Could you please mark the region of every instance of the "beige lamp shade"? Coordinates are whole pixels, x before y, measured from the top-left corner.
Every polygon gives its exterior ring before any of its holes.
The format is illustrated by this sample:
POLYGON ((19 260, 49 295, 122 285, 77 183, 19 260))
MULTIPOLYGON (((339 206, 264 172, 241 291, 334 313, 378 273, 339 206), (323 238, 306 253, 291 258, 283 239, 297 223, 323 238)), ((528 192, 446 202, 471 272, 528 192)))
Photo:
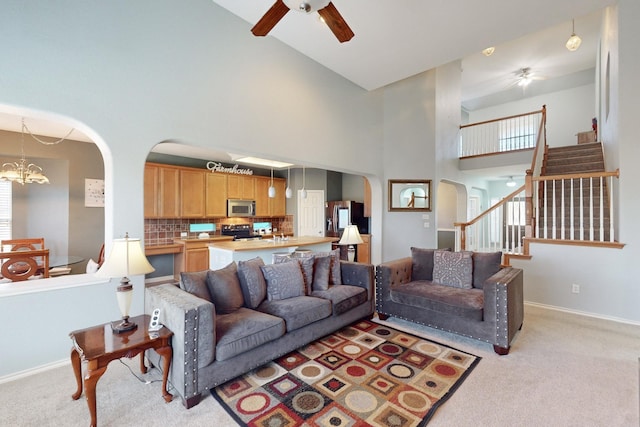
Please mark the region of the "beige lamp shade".
POLYGON ((142 250, 140 239, 130 238, 127 236, 122 239, 114 239, 112 248, 110 254, 101 267, 96 273, 96 276, 114 278, 133 275, 147 274, 155 270, 148 261, 142 250))
POLYGON ((362 244, 363 242, 356 225, 348 225, 344 230, 342 237, 339 242, 340 245, 347 245, 362 244))

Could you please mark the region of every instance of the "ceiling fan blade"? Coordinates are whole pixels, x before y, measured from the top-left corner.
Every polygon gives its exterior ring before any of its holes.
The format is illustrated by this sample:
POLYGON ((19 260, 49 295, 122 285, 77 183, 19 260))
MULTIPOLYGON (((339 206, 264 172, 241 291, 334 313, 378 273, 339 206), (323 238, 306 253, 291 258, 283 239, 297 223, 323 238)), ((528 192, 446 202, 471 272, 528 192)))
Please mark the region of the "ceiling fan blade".
POLYGON ((254 26, 250 31, 256 36, 266 36, 270 31, 286 14, 290 9, 284 4, 282 0, 277 0, 272 6, 254 26))
POLYGON ((323 18, 325 22, 337 38, 342 43, 348 41, 354 36, 353 32, 335 7, 331 1, 325 8, 318 10, 318 14, 323 18))

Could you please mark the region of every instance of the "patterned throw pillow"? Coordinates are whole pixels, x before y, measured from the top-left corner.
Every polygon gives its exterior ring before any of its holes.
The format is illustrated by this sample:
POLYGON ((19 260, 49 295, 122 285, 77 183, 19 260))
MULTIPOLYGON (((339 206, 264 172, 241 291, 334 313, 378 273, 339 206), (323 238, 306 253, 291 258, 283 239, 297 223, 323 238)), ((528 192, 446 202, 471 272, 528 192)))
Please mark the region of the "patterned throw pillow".
POLYGON ((211 299, 215 306, 216 313, 227 314, 234 312, 244 305, 244 300, 237 273, 237 266, 235 261, 219 270, 209 270, 207 273, 207 287, 211 295, 211 299))
POLYGON ((314 274, 314 255, 302 257, 280 257, 276 258, 274 264, 282 263, 287 262, 295 262, 299 263, 303 275, 305 287, 305 294, 307 295, 311 293, 312 286, 314 274))
POLYGON ((241 288, 244 298, 245 305, 249 308, 254 309, 259 306, 266 297, 266 283, 262 271, 260 267, 265 265, 261 257, 256 257, 246 261, 238 261, 238 276, 241 288))
POLYGON ((468 251, 454 252, 436 250, 434 254, 433 282, 440 284, 459 288, 472 289, 472 270, 473 266, 472 259, 472 252, 468 251))
POLYGON ((300 266, 298 262, 284 262, 286 263, 272 264, 260 266, 267 284, 267 298, 269 301, 286 299, 305 295, 305 288, 303 275, 300 266))

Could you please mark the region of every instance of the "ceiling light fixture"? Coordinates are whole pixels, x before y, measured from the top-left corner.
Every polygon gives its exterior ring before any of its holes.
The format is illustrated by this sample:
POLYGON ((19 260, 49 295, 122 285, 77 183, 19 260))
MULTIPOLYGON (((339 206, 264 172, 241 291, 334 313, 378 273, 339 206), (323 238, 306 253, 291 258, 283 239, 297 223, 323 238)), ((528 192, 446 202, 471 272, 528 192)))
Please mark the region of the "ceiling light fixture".
POLYGON ((533 74, 534 73, 530 72, 530 68, 527 67, 522 69, 519 77, 518 86, 525 87, 527 87, 532 81, 533 74))
POLYGON ((306 13, 310 13, 324 8, 330 3, 330 0, 307 0, 303 1, 295 0, 282 0, 285 4, 290 10, 294 10, 306 13))
POLYGON ((515 187, 517 184, 513 178, 512 176, 507 180, 506 185, 508 187, 515 187))
POLYGON ((570 51, 576 51, 580 46, 582 41, 580 37, 575 34, 575 24, 573 18, 572 21, 572 32, 571 36, 567 41, 565 47, 570 51))
POLYGON ((7 181, 17 182, 23 185, 26 183, 49 184, 49 180, 43 173, 42 168, 32 163, 27 163, 24 150, 24 134, 26 127, 24 122, 24 118, 22 118, 21 145, 21 156, 20 161, 4 163, 3 168, 0 172, 0 180, 7 181))
POLYGON ((290 183, 290 168, 287 168, 287 186, 285 192, 285 197, 288 199, 292 197, 292 191, 289 185, 290 183))
POLYGON ((306 179, 306 173, 304 165, 303 167, 303 183, 302 188, 300 193, 302 198, 305 199, 307 198, 307 190, 305 189, 306 179))
POLYGON ((492 55, 495 51, 495 47, 491 46, 493 47, 489 47, 483 50, 482 51, 483 54, 488 57, 492 55))
POLYGON ((271 198, 275 198, 276 194, 276 190, 273 183, 273 168, 271 168, 271 176, 270 185, 268 189, 268 197, 271 198))
POLYGON ((244 157, 234 158, 236 162, 255 165, 269 167, 273 168, 280 169, 287 167, 293 166, 293 164, 271 160, 247 156, 249 157, 244 157))

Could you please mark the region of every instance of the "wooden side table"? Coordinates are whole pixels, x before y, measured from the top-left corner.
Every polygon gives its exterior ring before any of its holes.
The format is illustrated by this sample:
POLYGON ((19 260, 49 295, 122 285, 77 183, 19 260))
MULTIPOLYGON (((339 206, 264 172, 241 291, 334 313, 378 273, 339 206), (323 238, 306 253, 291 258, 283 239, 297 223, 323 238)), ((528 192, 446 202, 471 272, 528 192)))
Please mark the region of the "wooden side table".
POLYGON ((160 331, 148 333, 148 327, 150 320, 150 315, 142 315, 131 318, 138 326, 135 330, 118 334, 113 332, 109 323, 71 332, 70 336, 74 345, 71 351, 71 362, 77 382, 77 391, 71 396, 76 401, 82 393, 83 385, 81 378, 81 359, 88 362, 87 370, 84 380, 85 394, 91 417, 91 426, 97 426, 96 399, 96 386, 99 379, 105 372, 109 363, 113 360, 125 357, 132 358, 140 353, 140 368, 142 373, 146 373, 147 369, 144 363, 144 354, 146 349, 155 349, 163 358, 163 372, 162 393, 166 402, 170 402, 173 397, 167 390, 167 382, 172 356, 172 350, 170 341, 173 334, 168 328, 164 327, 160 331))

